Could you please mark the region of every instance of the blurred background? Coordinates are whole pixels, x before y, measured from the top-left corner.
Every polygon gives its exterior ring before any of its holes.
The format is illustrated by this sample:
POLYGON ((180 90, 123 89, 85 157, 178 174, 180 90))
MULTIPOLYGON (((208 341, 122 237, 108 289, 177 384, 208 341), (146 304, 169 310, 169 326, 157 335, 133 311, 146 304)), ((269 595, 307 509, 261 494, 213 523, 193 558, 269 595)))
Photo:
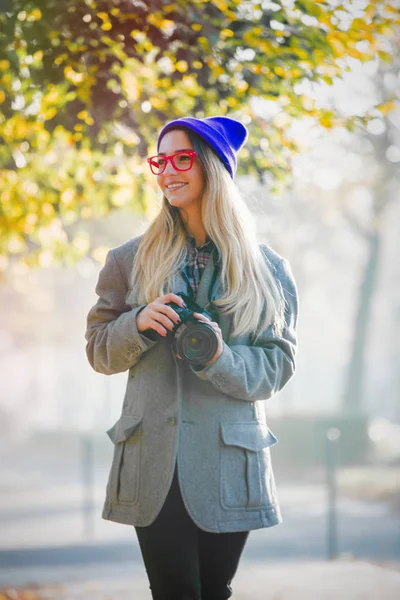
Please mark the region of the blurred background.
POLYGON ((82 580, 105 573, 145 575, 133 528, 102 521, 100 515, 113 447, 104 433, 120 415, 127 374, 108 377, 93 372, 86 361, 84 336, 87 312, 96 301, 95 287, 107 250, 143 232, 158 210, 157 190, 145 163, 163 123, 178 116, 224 114, 241 119, 250 130, 249 143, 239 156, 241 165, 236 179, 254 215, 260 239, 290 261, 300 295, 299 348, 296 375, 284 390, 268 401, 269 425, 280 440, 272 454, 285 523, 276 528, 252 532, 243 558, 246 568, 267 561, 323 560, 341 558, 400 563, 400 168, 400 83, 399 2, 357 2, 231 1, 196 2, 76 1, 34 3, 20 0, 0 3, 0 140, 0 587, 82 580))

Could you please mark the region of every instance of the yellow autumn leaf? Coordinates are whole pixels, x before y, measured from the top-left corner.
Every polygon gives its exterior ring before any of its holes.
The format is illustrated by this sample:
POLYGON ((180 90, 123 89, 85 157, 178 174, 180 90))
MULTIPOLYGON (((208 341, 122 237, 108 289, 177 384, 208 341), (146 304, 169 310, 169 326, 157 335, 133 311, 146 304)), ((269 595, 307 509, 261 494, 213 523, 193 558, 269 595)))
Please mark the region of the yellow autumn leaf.
POLYGON ((393 28, 385 24, 381 24, 377 26, 377 29, 380 34, 389 39, 394 37, 395 36, 395 32, 393 28))
POLYGON ((356 30, 359 32, 361 32, 368 28, 368 26, 365 21, 364 19, 358 18, 354 18, 351 24, 351 28, 356 30))
POLYGON ((41 61, 43 57, 43 51, 41 50, 39 50, 33 54, 33 60, 36 61, 41 61))
POLYGON ((341 41, 334 37, 329 37, 329 42, 333 50, 333 52, 336 57, 340 57, 344 55, 346 51, 346 47, 344 45, 341 41))
POLYGON ((278 65, 279 66, 274 67, 273 70, 277 76, 284 78, 286 77, 286 70, 282 67, 278 65))
POLYGON ((158 96, 152 96, 150 99, 151 104, 154 108, 158 110, 162 110, 166 108, 167 107, 167 103, 165 99, 165 98, 158 96))
POLYGON ((212 0, 212 4, 213 4, 222 12, 226 12, 228 9, 229 8, 227 2, 224 0, 212 0))
POLYGON ((262 66, 257 64, 253 65, 252 65, 250 69, 254 74, 261 74, 262 72, 262 66))
POLYGON ((332 128, 333 124, 333 120, 332 115, 328 114, 325 114, 320 117, 319 121, 322 126, 328 129, 332 128))
POLYGON ((46 108, 42 113, 46 121, 47 120, 51 120, 57 113, 57 108, 53 106, 52 107, 46 108))
POLYGON ((163 19, 160 24, 160 28, 163 32, 167 32, 172 31, 175 25, 175 22, 171 20, 167 19, 163 19))
POLYGON ((364 53, 361 52, 354 48, 349 48, 347 52, 348 56, 360 60, 362 60, 364 56, 364 53))
POLYGON ((266 54, 267 54, 271 51, 273 47, 271 43, 267 40, 259 40, 258 45, 260 51, 266 54))
POLYGON ((307 59, 309 55, 307 51, 301 48, 295 47, 291 47, 291 51, 298 57, 302 59, 307 59))
POLYGON ((198 43, 204 48, 202 49, 207 49, 209 46, 209 41, 207 37, 202 36, 198 38, 198 43))
POLYGON ((387 116, 391 111, 396 109, 397 107, 396 103, 392 100, 391 100, 377 106, 377 109, 385 116, 387 116))
POLYGON ((67 54, 61 54, 55 58, 54 63, 59 66, 63 62, 68 58, 67 54))
POLYGON ((234 35, 233 31, 229 29, 222 29, 220 33, 220 38, 223 40, 233 37, 234 35))
POLYGON ((75 71, 72 67, 68 65, 64 69, 64 74, 67 80, 77 85, 83 82, 85 77, 84 73, 79 73, 75 71))
POLYGON ((212 71, 214 76, 217 77, 218 77, 225 74, 225 73, 224 69, 219 65, 217 64, 212 66, 212 71))
POLYGON ((393 59, 392 55, 387 52, 381 50, 377 50, 379 51, 377 52, 380 59, 387 63, 391 63, 393 59))
POLYGON ((191 94, 198 94, 200 93, 200 89, 197 80, 194 76, 190 75, 187 75, 182 78, 182 84, 185 90, 186 91, 191 94))
POLYGON ((255 37, 252 31, 246 31, 243 35, 242 37, 244 42, 249 45, 252 45, 253 41, 254 41, 255 37))
POLYGON ((50 87, 49 85, 49 91, 43 98, 43 104, 52 104, 56 102, 59 98, 60 97, 60 93, 59 88, 58 90, 56 86, 50 87))
POLYGON ((42 12, 39 10, 41 9, 34 9, 30 14, 30 15, 33 19, 33 20, 37 21, 41 19, 42 17, 42 12))
POLYGON ((226 101, 229 107, 233 109, 237 107, 239 103, 238 99, 232 96, 230 96, 226 98, 226 101))
POLYGON ((295 67, 290 70, 290 76, 295 79, 302 76, 303 74, 303 73, 302 69, 295 67))
POLYGON ((335 30, 336 28, 337 27, 333 24, 332 23, 332 15, 325 13, 326 14, 321 14, 318 18, 318 22, 321 24, 325 25, 329 29, 335 30))
POLYGON ((249 84, 245 81, 239 81, 236 87, 237 87, 238 91, 243 93, 244 92, 249 88, 249 84))
POLYGON ((182 73, 186 72, 188 69, 188 63, 182 59, 175 64, 175 70, 176 70, 182 73))

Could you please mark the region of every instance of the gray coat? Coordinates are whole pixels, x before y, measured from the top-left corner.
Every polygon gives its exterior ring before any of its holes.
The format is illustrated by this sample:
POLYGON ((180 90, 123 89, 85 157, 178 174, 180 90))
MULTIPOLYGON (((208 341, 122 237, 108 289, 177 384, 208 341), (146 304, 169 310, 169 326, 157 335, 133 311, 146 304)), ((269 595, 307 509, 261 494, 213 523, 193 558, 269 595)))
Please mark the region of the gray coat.
MULTIPOLYGON (((287 303, 286 322, 282 337, 275 336, 271 327, 266 328, 255 344, 248 336, 233 337, 231 317, 220 314, 219 323, 224 339, 224 351, 214 364, 197 371, 186 363, 176 358, 168 340, 152 341, 137 331, 136 316, 141 306, 127 304, 130 274, 140 238, 132 239, 109 252, 105 265, 101 271, 96 289, 99 299, 88 315, 86 338, 88 359, 94 370, 107 375, 128 371, 127 387, 120 418, 107 433, 115 446, 102 518, 133 525, 146 526, 153 522, 163 505, 172 481, 176 460, 178 464, 180 488, 185 505, 194 522, 202 529, 211 532, 231 532, 257 529, 278 524, 281 520, 270 456, 270 447, 277 441, 266 422, 265 401, 283 388, 295 372, 297 304, 296 286, 288 262, 267 246, 262 246, 265 259, 282 286, 287 303)), ((215 265, 211 255, 201 279, 196 300, 205 307, 215 265)), ((172 292, 187 291, 185 280, 178 274, 172 292)), ((222 297, 221 285, 218 279, 211 299, 222 297)))

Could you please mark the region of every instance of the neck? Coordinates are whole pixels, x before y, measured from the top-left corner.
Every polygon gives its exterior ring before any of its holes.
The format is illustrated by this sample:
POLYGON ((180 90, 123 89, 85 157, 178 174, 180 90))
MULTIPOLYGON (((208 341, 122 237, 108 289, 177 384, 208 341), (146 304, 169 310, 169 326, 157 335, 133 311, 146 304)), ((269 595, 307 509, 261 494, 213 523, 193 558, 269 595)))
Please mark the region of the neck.
POLYGON ((207 235, 201 216, 201 214, 189 214, 181 212, 183 220, 187 233, 195 238, 196 243, 196 247, 203 245, 206 241, 207 235))

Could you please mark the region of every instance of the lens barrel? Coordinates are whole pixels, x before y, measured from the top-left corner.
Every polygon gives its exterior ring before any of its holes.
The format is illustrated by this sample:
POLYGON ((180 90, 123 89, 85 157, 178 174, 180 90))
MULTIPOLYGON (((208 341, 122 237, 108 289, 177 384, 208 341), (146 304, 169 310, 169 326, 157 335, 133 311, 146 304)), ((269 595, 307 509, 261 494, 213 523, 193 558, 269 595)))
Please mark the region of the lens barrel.
POLYGON ((204 364, 210 361, 216 353, 218 346, 218 338, 216 333, 212 326, 207 323, 201 322, 190 322, 186 323, 182 323, 175 332, 174 343, 177 354, 191 364, 199 365, 204 364))

